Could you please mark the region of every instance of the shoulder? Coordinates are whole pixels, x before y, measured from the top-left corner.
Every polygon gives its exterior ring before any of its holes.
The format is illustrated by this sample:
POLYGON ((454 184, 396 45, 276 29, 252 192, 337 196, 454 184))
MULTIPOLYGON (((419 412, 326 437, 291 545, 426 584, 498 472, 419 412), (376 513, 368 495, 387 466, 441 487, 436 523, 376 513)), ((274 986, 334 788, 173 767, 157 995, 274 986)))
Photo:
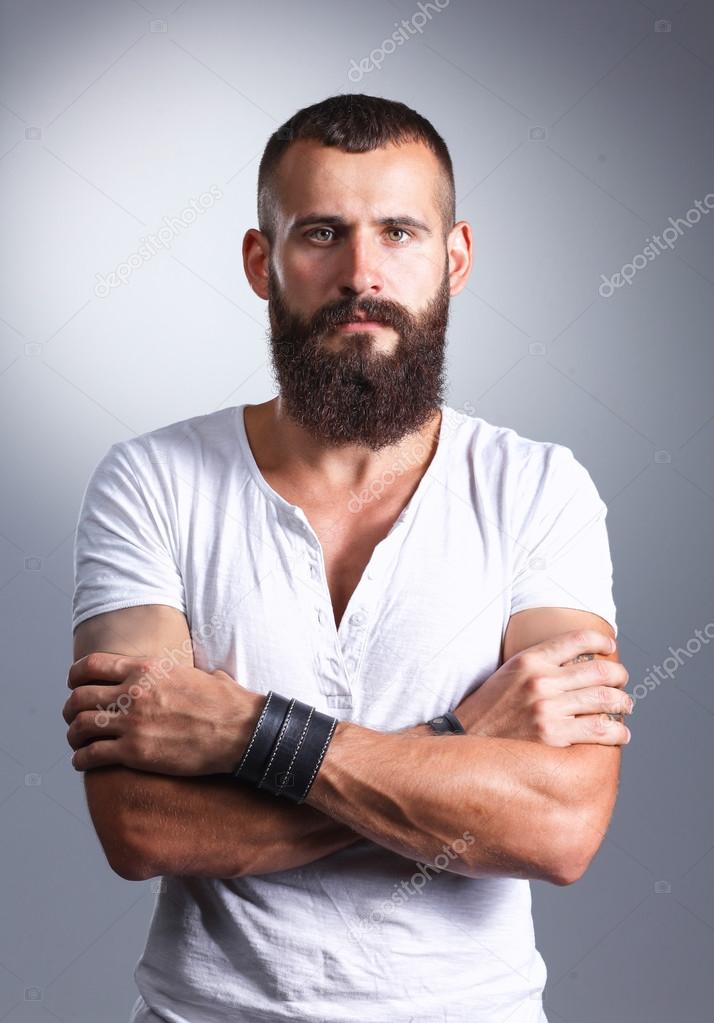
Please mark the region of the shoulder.
POLYGON ((237 419, 241 406, 233 406, 213 412, 182 419, 113 443, 101 461, 104 468, 128 468, 140 479, 152 479, 166 482, 194 475, 206 469, 213 473, 221 470, 221 463, 236 464, 241 449, 237 419))
POLYGON ((446 421, 453 434, 462 473, 465 458, 469 488, 473 497, 488 506, 498 521, 525 522, 534 515, 557 514, 559 509, 576 498, 595 512, 603 512, 604 505, 588 470, 577 458, 569 446, 553 441, 537 440, 522 434, 511 427, 492 423, 484 418, 449 408, 446 421))
POLYGON ((511 427, 493 423, 483 418, 456 409, 448 408, 447 423, 457 434, 470 462, 476 464, 486 478, 536 484, 551 476, 576 475, 586 471, 568 446, 555 442, 538 440, 521 434, 511 427))

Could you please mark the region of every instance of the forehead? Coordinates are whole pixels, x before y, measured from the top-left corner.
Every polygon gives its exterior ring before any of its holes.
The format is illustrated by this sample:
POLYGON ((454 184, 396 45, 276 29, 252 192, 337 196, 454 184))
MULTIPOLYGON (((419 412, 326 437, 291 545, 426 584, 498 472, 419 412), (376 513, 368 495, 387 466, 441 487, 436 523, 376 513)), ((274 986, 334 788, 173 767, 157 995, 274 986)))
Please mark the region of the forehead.
POLYGON ((398 146, 393 144, 364 153, 347 153, 335 147, 327 147, 314 140, 297 140, 283 155, 278 171, 281 217, 288 222, 313 210, 339 214, 349 219, 370 219, 378 214, 388 216, 396 211, 420 217, 430 223, 438 220, 437 193, 442 169, 434 153, 423 143, 409 142, 398 146))

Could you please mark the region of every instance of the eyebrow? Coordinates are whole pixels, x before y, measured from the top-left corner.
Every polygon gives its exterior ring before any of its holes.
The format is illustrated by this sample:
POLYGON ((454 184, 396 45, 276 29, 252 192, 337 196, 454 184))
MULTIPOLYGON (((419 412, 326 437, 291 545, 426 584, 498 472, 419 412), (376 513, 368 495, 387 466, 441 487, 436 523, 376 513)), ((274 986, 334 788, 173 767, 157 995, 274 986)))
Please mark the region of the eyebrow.
MULTIPOLYGON (((310 213, 302 217, 297 218, 289 230, 294 232, 308 225, 317 223, 336 226, 347 226, 347 221, 342 216, 331 214, 310 213)), ((409 226, 423 231, 430 236, 433 232, 427 224, 410 215, 400 215, 398 216, 384 217, 373 221, 374 224, 381 226, 409 226)))

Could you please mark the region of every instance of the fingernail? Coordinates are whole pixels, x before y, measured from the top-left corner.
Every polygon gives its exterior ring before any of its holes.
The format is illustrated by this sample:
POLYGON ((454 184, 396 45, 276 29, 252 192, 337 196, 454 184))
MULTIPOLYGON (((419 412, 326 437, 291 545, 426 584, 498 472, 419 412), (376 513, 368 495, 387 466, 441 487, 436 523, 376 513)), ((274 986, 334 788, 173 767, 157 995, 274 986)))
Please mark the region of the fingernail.
POLYGON ((631 737, 631 733, 629 729, 627 729, 627 734, 626 743, 624 744, 628 744, 630 741, 631 737))

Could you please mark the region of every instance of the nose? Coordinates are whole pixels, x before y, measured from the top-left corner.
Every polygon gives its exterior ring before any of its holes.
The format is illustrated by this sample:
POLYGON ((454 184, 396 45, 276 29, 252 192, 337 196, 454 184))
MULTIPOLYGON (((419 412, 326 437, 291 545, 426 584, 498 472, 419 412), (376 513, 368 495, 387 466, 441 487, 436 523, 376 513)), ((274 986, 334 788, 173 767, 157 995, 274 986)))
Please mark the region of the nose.
POLYGON ((387 257, 366 237, 355 237, 344 247, 341 257, 338 286, 342 296, 355 296, 378 295, 383 289, 383 279, 381 265, 387 257))

